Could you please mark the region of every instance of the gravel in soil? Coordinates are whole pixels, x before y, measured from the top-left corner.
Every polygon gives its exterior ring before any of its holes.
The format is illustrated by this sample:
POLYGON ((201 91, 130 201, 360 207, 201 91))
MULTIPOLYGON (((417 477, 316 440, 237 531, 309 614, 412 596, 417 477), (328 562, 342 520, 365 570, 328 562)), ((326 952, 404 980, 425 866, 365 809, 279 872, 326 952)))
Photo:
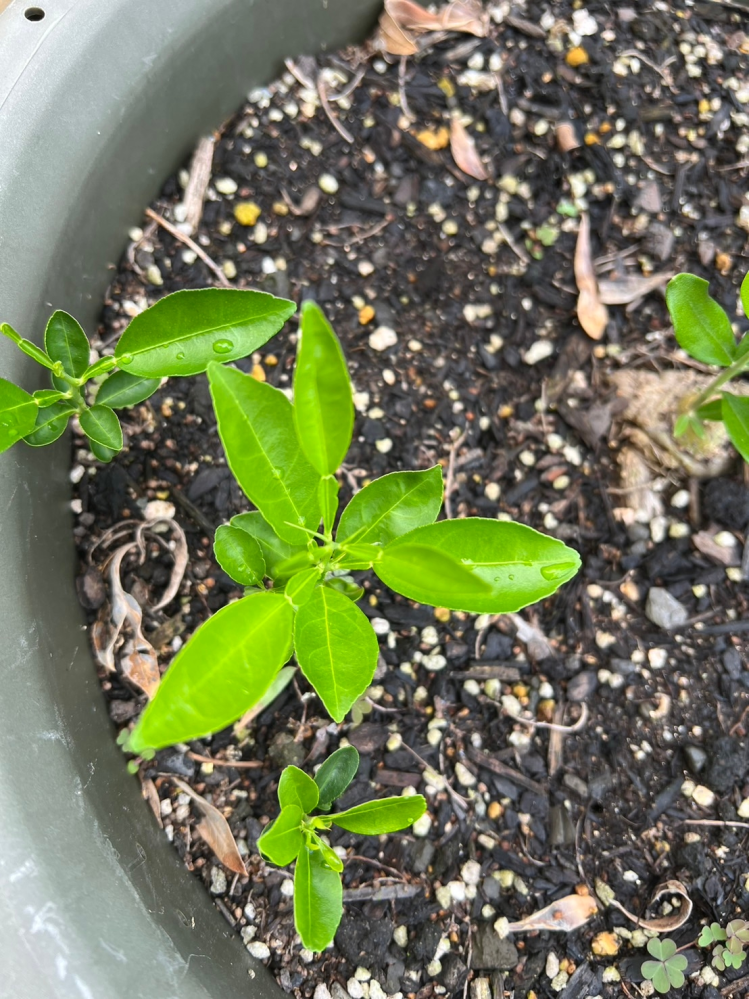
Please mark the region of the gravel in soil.
MULTIPOLYGON (((392 470, 445 466, 450 514, 515 518, 574 544, 584 557, 582 574, 553 598, 519 616, 482 618, 412 605, 366 577, 363 606, 381 639, 381 665, 353 724, 331 725, 301 676, 237 738, 232 731, 160 753, 140 771, 167 834, 254 956, 268 963, 284 990, 315 999, 378 999, 387 994, 561 997, 633 995, 647 938, 619 910, 609 907, 575 933, 496 934, 496 919, 516 920, 566 894, 606 884, 628 910, 643 915, 657 883, 678 877, 695 903, 693 917, 672 935, 680 947, 696 939, 700 919, 725 921, 749 906, 746 823, 749 796, 746 545, 749 495, 741 470, 704 484, 671 471, 652 472, 641 508, 623 493, 617 461, 627 429, 607 378, 622 366, 654 372, 688 363, 675 348, 661 289, 611 310, 606 340, 593 344, 576 325, 573 256, 581 211, 590 212, 598 277, 619 281, 684 270, 703 275, 743 332, 736 295, 746 264, 749 42, 741 15, 722 3, 492 5, 489 36, 440 35, 404 67, 353 48, 315 62, 300 60, 272 86, 256 90, 219 136, 196 242, 230 283, 321 302, 343 342, 356 391, 356 435, 341 476, 344 500, 367 480, 392 470), (320 956, 303 951, 294 935, 290 872, 269 867, 256 855, 256 837, 276 811, 276 785, 284 764, 314 766, 346 739, 359 748, 363 764, 344 804, 413 787, 428 795, 429 819, 407 833, 369 840, 338 830, 332 843, 346 853, 345 914, 334 946, 320 956), (185 779, 227 814, 250 877, 230 877, 195 832, 188 800, 169 777, 185 779), (446 138, 452 112, 462 116, 490 178, 479 183, 457 169, 446 138), (349 143, 323 111, 318 89, 298 82, 319 72, 349 143), (561 124, 572 127, 576 148, 560 150, 561 124)), ((169 381, 150 402, 125 413, 126 448, 110 466, 97 465, 78 439, 73 469, 77 537, 84 564, 78 590, 93 619, 108 596, 93 543, 121 519, 142 517, 148 503, 172 504, 187 537, 190 561, 177 599, 144 619, 163 666, 203 619, 240 593, 211 558, 212 530, 246 505, 220 449, 205 378, 169 381)), ((217 283, 216 272, 151 218, 132 238, 104 304, 99 348, 107 350, 132 317, 166 292, 217 283)), ((294 323, 240 367, 284 389, 291 385, 294 323)), ((144 565, 126 561, 122 581, 145 608, 152 605, 170 577, 169 558, 154 544, 144 565)), ((101 678, 113 721, 126 725, 143 703, 116 674, 101 678)), ((183 229, 185 169, 166 183, 152 210, 183 229)), ((717 983, 701 972, 673 995, 715 997, 717 983)), ((704 966, 692 948, 689 975, 704 966)))

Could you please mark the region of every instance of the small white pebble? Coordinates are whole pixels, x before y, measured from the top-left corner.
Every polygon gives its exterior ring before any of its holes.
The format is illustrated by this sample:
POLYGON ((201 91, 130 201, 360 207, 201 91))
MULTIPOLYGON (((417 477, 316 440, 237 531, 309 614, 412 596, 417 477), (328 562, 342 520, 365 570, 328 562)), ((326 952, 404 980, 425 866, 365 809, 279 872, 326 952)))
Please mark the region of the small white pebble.
POLYGON ((396 927, 393 934, 393 939, 397 946, 404 948, 408 945, 408 930, 406 926, 401 924, 396 927))
POLYGON ((270 949, 266 944, 261 941, 252 941, 247 947, 247 949, 251 955, 258 960, 264 961, 270 958, 271 954, 270 949))
POLYGON ((486 498, 493 502, 498 502, 501 493, 501 489, 498 483, 490 482, 485 485, 484 494, 486 498))
POLYGON ((661 669, 665 667, 667 663, 668 655, 666 650, 662 648, 652 648, 647 652, 648 661, 651 667, 655 669, 661 669))
POLYGON ((536 340, 527 351, 522 356, 523 361, 530 366, 534 365, 551 356, 554 352, 554 343, 548 339, 536 340))
POLYGON ((684 509, 688 507, 690 503, 690 494, 685 488, 676 492, 672 497, 670 503, 671 506, 677 509, 684 509))
POLYGON ((455 765, 455 776, 459 783, 464 787, 472 787, 476 785, 477 781, 476 777, 462 762, 458 761, 455 765))
POLYGON ((220 177, 215 180, 214 185, 217 192, 224 195, 232 195, 238 190, 238 183, 229 177, 220 177))
POLYGON ((432 819, 428 812, 426 812, 414 822, 412 826, 412 832, 415 837, 420 838, 424 838, 428 836, 432 827, 432 819))
POLYGON ((392 328, 385 326, 380 326, 373 331, 368 337, 369 346, 374 350, 381 352, 393 346, 399 341, 396 333, 392 328))
POLYGON ((387 635, 391 629, 390 623, 386 619, 379 617, 371 618, 371 625, 376 635, 381 636, 387 635))
POLYGON ((333 195, 339 190, 339 184, 336 178, 331 173, 323 173, 318 180, 319 188, 325 193, 329 195, 333 195))
POLYGON ((389 453, 393 446, 393 441, 389 438, 383 438, 375 442, 375 446, 378 451, 383 454, 389 453))

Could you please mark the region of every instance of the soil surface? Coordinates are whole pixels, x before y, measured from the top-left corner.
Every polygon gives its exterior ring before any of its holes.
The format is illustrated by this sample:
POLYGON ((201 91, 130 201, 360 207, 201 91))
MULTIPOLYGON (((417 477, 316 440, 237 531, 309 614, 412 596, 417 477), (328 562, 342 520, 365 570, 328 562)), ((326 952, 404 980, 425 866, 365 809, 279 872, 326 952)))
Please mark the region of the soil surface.
MULTIPOLYGON (((648 994, 640 972, 646 935, 621 909, 599 903, 599 914, 575 932, 496 933, 497 919, 516 921, 568 894, 603 891, 639 918, 674 915, 676 896, 650 904, 657 884, 679 880, 695 909, 671 936, 689 957, 688 982, 673 996, 746 996, 749 967, 712 977, 695 942, 704 920, 724 922, 749 909, 749 742, 747 486, 738 460, 724 477, 704 482, 637 457, 611 379, 620 371, 693 370, 675 344, 660 286, 629 306, 612 304, 606 336, 596 344, 577 325, 573 259, 582 210, 588 210, 599 279, 623 283, 686 269, 702 276, 743 332, 736 292, 747 267, 749 47, 744 16, 723 3, 544 4, 494 5, 487 38, 455 33, 433 37, 405 64, 354 48, 318 61, 300 60, 276 84, 256 92, 219 135, 196 242, 233 286, 261 288, 297 300, 314 295, 342 339, 356 392, 357 424, 342 478, 342 501, 370 478, 398 469, 445 466, 450 516, 511 517, 562 538, 582 552, 583 571, 553 598, 514 617, 480 618, 410 604, 366 576, 363 606, 381 638, 381 659, 374 686, 353 721, 332 725, 301 675, 236 738, 232 732, 161 752, 139 775, 169 838, 255 956, 266 961, 286 992, 317 999, 382 999, 383 995, 577 998, 648 994), (302 950, 293 928, 289 872, 265 865, 254 848, 263 825, 277 813, 276 788, 281 768, 290 762, 311 769, 345 739, 359 748, 363 764, 343 804, 414 787, 428 796, 430 825, 377 840, 334 831, 333 842, 346 850, 344 919, 333 947, 320 956, 302 950), (226 814, 251 875, 232 877, 195 830, 197 817, 173 776, 186 780, 226 814), (451 113, 461 114, 489 176, 480 182, 458 169, 448 144, 451 113), (647 471, 634 489, 622 471, 623 452, 647 471), (580 145, 565 153, 557 126, 567 122, 580 145), (347 141, 321 106, 316 82, 320 69, 323 91, 347 141)), ((150 539, 142 566, 131 553, 121 579, 144 609, 144 635, 158 649, 162 668, 205 617, 241 593, 212 559, 212 531, 248 505, 225 465, 204 377, 167 382, 150 401, 124 413, 126 447, 110 466, 97 465, 78 438, 74 464, 81 599, 94 618, 108 614, 107 544, 91 547, 120 520, 173 511, 186 536, 189 561, 177 598, 153 612, 173 568, 167 548, 150 539)), ((107 351, 132 316, 167 292, 216 284, 217 275, 183 243, 149 218, 133 236, 104 304, 99 347, 107 351)), ((260 352, 237 366, 282 388, 291 385, 296 319, 260 352)), ((111 717, 120 728, 135 718, 144 701, 119 675, 101 672, 111 717)), ((183 221, 185 171, 167 181, 152 210, 174 225, 183 221)))

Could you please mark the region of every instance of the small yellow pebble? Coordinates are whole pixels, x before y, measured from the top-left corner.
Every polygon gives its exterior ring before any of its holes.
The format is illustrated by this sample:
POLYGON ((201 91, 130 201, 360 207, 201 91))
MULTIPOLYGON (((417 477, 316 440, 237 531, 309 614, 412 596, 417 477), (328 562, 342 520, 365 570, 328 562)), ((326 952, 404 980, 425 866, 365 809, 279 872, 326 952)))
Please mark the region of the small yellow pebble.
POLYGON ((582 65, 589 63, 589 55, 583 46, 577 46, 568 52, 565 58, 566 63, 571 67, 576 68, 582 65))
POLYGON ((284 217, 289 214, 289 209, 286 203, 282 201, 275 201, 272 206, 272 210, 276 215, 284 217))
POLYGON ((253 378, 260 382, 266 382, 266 376, 264 368, 259 364, 255 364, 252 369, 251 373, 253 378))
POLYGON ((259 151, 254 156, 254 161, 256 166, 260 169, 264 169, 268 164, 268 157, 266 153, 259 151))
POLYGON ((253 202, 238 202, 234 208, 234 215, 239 224, 250 227, 255 225, 259 218, 262 211, 259 205, 253 202))
POLYGON ((508 405, 504 405, 499 408, 498 413, 498 417, 501 419, 506 419, 513 415, 514 410, 512 406, 508 405))
POLYGON ((620 939, 613 933, 605 931, 598 934, 593 940, 591 946, 592 952, 597 956, 612 956, 618 953, 620 943, 620 939))
POLYGON ((427 129, 422 130, 416 133, 417 140, 426 147, 431 150, 440 150, 448 146, 450 139, 450 133, 447 127, 443 126, 436 130, 427 129))
POLYGON ((715 262, 716 267, 721 274, 725 276, 730 272, 732 265, 732 259, 729 254, 722 252, 716 253, 715 262))
POLYGON ((503 814, 504 810, 501 804, 496 801, 492 801, 487 808, 487 814, 490 820, 497 821, 503 814))
POLYGON ((590 146, 600 144, 600 138, 596 133, 592 132, 586 132, 584 139, 585 145, 590 146))
POLYGON ((359 322, 362 325, 366 325, 374 319, 375 315, 375 309, 370 305, 366 305, 360 309, 358 316, 359 322))
POLYGON ((443 77, 436 83, 439 88, 445 95, 449 99, 455 97, 455 87, 451 81, 446 77, 443 77))
POLYGON ((451 618, 451 612, 448 608, 438 607, 434 611, 434 615, 435 619, 443 623, 447 623, 451 618))
POLYGON ((275 367, 278 363, 278 359, 276 355, 272 354, 268 354, 264 359, 264 362, 267 367, 275 367))

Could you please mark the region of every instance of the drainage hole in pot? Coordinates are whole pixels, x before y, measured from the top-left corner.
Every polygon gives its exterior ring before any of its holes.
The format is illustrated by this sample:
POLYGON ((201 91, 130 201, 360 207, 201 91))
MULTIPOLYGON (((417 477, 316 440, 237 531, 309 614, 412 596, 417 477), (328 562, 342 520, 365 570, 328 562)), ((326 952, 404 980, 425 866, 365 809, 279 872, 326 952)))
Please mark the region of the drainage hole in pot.
POLYGON ((44 19, 45 15, 45 11, 39 7, 30 7, 25 10, 25 16, 27 20, 36 22, 44 19))

